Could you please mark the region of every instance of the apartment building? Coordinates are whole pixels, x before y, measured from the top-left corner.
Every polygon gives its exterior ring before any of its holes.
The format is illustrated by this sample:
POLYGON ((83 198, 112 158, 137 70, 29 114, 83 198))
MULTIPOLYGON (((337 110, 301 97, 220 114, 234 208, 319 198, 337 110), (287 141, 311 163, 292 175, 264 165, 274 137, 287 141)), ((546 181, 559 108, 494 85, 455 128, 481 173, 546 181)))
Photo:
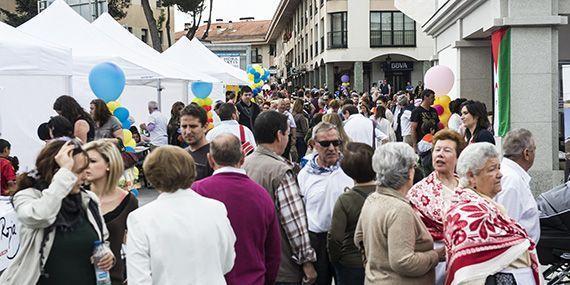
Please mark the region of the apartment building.
POLYGON ((272 20, 266 39, 267 43, 274 43, 276 48, 275 62, 278 76, 296 86, 327 86, 330 90, 341 85, 340 77, 348 73, 353 90, 366 91, 376 82, 386 79, 397 89, 403 89, 407 82, 418 83, 430 66, 434 48, 434 40, 423 32, 414 20, 405 15, 394 6, 394 0, 361 0, 357 1, 343 0, 282 0, 272 20))

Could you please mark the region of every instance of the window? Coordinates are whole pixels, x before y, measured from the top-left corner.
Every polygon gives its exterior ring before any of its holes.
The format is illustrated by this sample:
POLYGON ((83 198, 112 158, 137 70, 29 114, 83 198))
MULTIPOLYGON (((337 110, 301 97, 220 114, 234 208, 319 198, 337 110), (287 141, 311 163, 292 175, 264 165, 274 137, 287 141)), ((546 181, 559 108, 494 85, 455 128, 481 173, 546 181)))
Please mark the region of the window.
POLYGON ((162 45, 164 43, 163 39, 164 40, 163 32, 164 31, 160 30, 158 32, 159 41, 162 45))
POLYGON ((251 60, 253 64, 260 63, 262 63, 262 56, 263 55, 259 54, 259 48, 252 48, 251 53, 251 60))
POLYGON ((388 11, 386 12, 371 12, 370 23, 370 47, 389 47, 391 46, 396 47, 416 47, 416 24, 412 19, 400 12, 388 11))
POLYGON ((275 56, 276 54, 276 45, 274 44, 272 44, 268 47, 270 48, 269 52, 270 56, 275 56))
POLYGON ((157 0, 156 3, 156 7, 162 7, 162 0, 157 0))
POLYGON ((146 29, 141 29, 142 34, 141 35, 141 40, 146 43, 148 43, 148 30, 146 29))
POLYGON ((331 28, 328 34, 328 49, 343 48, 347 48, 347 12, 340 12, 338 13, 330 13, 331 23, 331 28))
POLYGON ((133 28, 131 27, 126 27, 126 28, 128 31, 129 32, 132 34, 133 32, 133 28))

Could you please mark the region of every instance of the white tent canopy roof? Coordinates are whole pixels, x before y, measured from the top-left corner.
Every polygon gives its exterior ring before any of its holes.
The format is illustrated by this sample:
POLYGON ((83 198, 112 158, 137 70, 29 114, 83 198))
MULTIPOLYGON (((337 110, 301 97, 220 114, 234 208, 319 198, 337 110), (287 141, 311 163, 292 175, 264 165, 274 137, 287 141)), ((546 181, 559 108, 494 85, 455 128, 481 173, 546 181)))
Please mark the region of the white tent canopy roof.
POLYGON ((72 61, 71 50, 66 48, 37 39, 6 24, 0 22, 0 75, 72 75, 72 61))
POLYGON ((166 74, 170 77, 177 78, 184 78, 194 80, 199 80, 211 82, 220 82, 217 78, 198 72, 191 70, 187 68, 185 69, 177 64, 169 61, 166 61, 160 57, 160 53, 155 50, 146 44, 129 32, 107 13, 105 13, 100 16, 91 25, 95 26, 98 30, 114 40, 121 43, 122 47, 137 53, 131 56, 136 56, 138 61, 145 61, 152 64, 156 69, 161 71, 162 74, 166 74))
POLYGON ((62 0, 56 0, 53 4, 29 21, 21 25, 18 29, 36 37, 46 40, 56 42, 71 48, 74 61, 74 75, 86 77, 95 65, 104 61, 114 62, 124 70, 129 84, 143 84, 156 79, 176 79, 196 81, 200 80, 211 81, 211 77, 204 75, 192 77, 185 73, 172 72, 151 60, 144 60, 144 56, 123 46, 121 42, 112 39, 93 26, 77 13, 62 0))
POLYGON ((226 84, 231 85, 249 85, 247 73, 243 70, 232 66, 216 55, 203 45, 199 40, 195 38, 191 41, 185 37, 181 37, 177 42, 164 52, 162 54, 163 57, 181 63, 186 66, 190 66, 195 69, 220 79, 226 84))

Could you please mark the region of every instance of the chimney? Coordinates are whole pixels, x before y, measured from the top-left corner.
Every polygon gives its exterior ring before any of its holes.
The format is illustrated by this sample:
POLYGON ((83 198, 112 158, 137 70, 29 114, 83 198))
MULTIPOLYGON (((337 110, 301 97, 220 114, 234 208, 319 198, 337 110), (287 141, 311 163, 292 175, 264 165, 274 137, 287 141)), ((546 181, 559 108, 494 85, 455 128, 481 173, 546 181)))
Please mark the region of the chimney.
POLYGON ((191 23, 184 23, 184 30, 186 31, 190 30, 191 26, 192 26, 191 23))
POLYGON ((219 18, 215 20, 217 21, 215 22, 223 22, 223 19, 219 18))
POLYGON ((243 17, 238 19, 241 21, 245 21, 248 22, 253 20, 256 18, 252 17, 243 17))

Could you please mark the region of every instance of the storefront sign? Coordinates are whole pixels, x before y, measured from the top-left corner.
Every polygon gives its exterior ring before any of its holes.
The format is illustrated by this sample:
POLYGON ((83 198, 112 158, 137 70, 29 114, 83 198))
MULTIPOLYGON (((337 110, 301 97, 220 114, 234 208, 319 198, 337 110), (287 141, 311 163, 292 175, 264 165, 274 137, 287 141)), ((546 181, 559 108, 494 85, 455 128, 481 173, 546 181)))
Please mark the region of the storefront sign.
POLYGON ((413 69, 413 62, 391 62, 388 64, 389 63, 384 63, 383 65, 383 69, 386 71, 412 71, 413 69))
POLYGON ((215 53, 227 63, 237 68, 241 68, 240 65, 241 61, 240 60, 240 54, 238 53, 215 53))

